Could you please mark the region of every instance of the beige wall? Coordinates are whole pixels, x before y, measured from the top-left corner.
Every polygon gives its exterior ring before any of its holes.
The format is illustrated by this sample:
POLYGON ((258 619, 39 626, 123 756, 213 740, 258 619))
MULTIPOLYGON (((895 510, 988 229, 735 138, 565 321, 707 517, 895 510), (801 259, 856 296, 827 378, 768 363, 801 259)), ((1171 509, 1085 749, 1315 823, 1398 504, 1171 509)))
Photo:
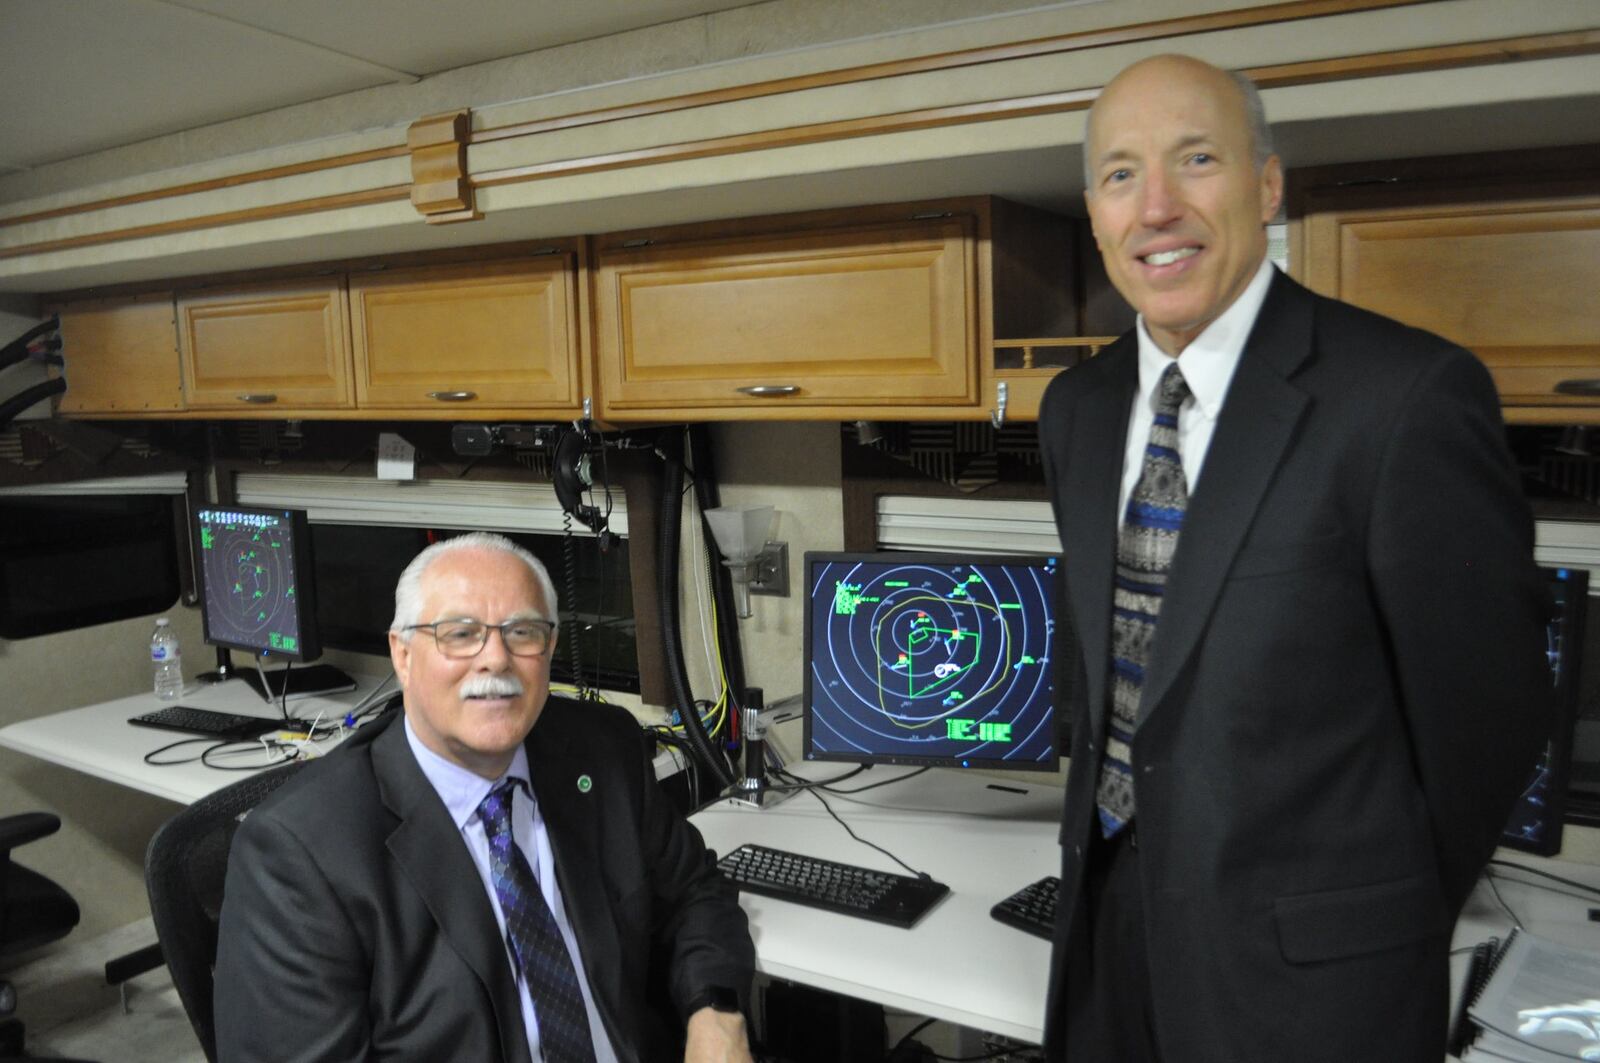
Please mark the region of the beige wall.
MULTIPOLYGON (((179 809, 176 804, 6 749, 0 749, 0 812, 45 811, 59 815, 64 823, 59 833, 16 852, 16 859, 58 882, 76 897, 84 914, 77 934, 92 935, 148 915, 142 872, 145 847, 156 828, 179 809)), ((31 639, 0 642, 0 726, 56 712, 149 691, 152 683, 148 641, 156 619, 154 615, 31 639)), ((190 678, 212 666, 211 650, 203 645, 198 610, 176 606, 165 612, 178 631, 185 654, 185 675, 190 678)))

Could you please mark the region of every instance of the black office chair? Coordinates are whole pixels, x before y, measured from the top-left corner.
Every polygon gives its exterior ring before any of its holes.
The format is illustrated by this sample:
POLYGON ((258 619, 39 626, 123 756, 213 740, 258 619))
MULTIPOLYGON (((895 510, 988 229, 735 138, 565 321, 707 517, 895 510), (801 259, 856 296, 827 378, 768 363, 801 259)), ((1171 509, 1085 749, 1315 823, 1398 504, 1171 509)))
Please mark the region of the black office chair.
MULTIPOLYGON (((55 833, 61 825, 58 816, 42 812, 31 812, 0 817, 0 955, 9 955, 33 949, 65 936, 79 921, 79 906, 67 892, 51 880, 11 861, 11 849, 55 833)), ((0 1056, 17 1056, 22 1052, 23 1024, 14 1015, 17 1002, 15 990, 11 983, 0 978, 0 1056)))
POLYGON ((222 789, 185 808, 159 828, 151 840, 145 860, 146 880, 155 928, 171 977, 208 1061, 217 1060, 213 1016, 213 972, 218 942, 218 928, 227 863, 234 833, 242 816, 308 763, 297 761, 248 777, 222 789))

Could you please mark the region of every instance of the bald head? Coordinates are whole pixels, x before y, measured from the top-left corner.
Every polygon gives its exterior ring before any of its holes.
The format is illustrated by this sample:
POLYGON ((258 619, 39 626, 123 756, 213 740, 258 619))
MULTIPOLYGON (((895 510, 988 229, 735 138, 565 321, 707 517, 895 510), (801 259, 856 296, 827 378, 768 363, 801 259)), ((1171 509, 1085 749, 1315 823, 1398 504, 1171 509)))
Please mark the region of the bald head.
POLYGON ((1098 167, 1096 126, 1104 112, 1103 103, 1116 92, 1154 83, 1174 92, 1197 88, 1217 93, 1235 107, 1250 137, 1251 155, 1258 173, 1276 152, 1260 95, 1254 83, 1242 73, 1224 70, 1193 57, 1179 54, 1165 54, 1141 60, 1123 69, 1108 83, 1089 110, 1083 157, 1085 188, 1092 193, 1095 184, 1094 175, 1098 167))

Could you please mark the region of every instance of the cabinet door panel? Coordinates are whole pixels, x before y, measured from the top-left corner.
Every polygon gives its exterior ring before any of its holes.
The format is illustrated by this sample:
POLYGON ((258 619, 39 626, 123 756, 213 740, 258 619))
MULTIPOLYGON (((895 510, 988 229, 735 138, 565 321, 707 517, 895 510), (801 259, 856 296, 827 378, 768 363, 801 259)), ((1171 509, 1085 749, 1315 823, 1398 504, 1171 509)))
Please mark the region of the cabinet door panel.
POLYGON ((60 400, 59 411, 64 414, 126 414, 181 411, 184 403, 172 293, 166 292, 123 299, 76 302, 60 308, 62 348, 68 387, 60 400))
POLYGON ((975 402, 976 290, 971 218, 955 217, 827 232, 752 237, 601 252, 596 282, 597 343, 606 409, 628 411, 804 406, 955 404, 975 402))
POLYGON ((442 411, 490 407, 573 415, 581 409, 575 263, 571 254, 497 263, 423 268, 389 274, 351 277, 350 288, 356 362, 357 403, 362 407, 442 411))
POLYGON ((179 337, 184 356, 185 382, 190 408, 245 412, 284 409, 346 408, 352 404, 349 365, 349 340, 343 279, 264 286, 218 293, 179 296, 179 337))
POLYGON ((1594 297, 1600 277, 1600 199, 1579 199, 1351 211, 1308 220, 1312 285, 1348 301, 1446 337, 1474 351, 1488 365, 1507 407, 1593 405, 1597 399, 1560 394, 1554 389, 1560 382, 1600 379, 1600 301, 1594 297))

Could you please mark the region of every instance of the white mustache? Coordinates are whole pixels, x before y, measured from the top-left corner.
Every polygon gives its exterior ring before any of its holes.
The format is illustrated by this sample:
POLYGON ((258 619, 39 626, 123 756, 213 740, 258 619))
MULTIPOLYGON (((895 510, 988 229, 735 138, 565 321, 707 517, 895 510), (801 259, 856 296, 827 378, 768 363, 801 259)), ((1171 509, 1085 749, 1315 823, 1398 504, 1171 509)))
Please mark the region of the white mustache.
POLYGON ((516 676, 506 675, 475 674, 468 677, 460 684, 459 692, 463 699, 475 697, 520 697, 524 692, 524 686, 516 676))

